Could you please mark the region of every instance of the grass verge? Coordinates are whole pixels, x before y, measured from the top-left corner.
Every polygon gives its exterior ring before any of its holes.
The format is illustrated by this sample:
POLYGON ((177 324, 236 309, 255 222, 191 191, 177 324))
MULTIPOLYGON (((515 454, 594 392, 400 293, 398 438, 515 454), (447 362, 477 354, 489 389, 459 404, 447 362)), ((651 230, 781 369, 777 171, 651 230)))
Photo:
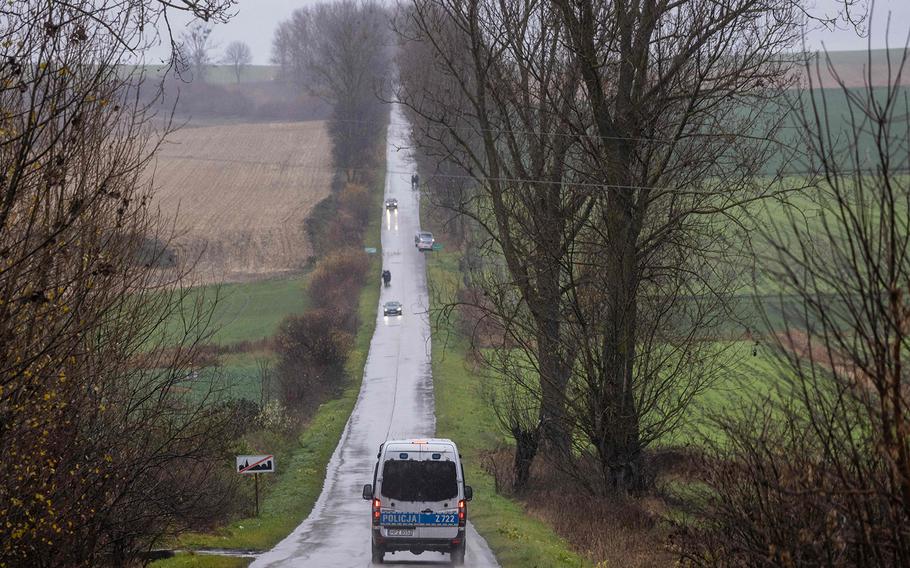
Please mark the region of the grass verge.
MULTIPOLYGON (((496 493, 493 478, 480 467, 481 453, 495 447, 504 440, 495 418, 482 394, 480 378, 465 368, 466 342, 452 329, 434 329, 432 344, 432 366, 436 405, 437 435, 454 439, 465 459, 465 473, 474 490, 475 497, 470 509, 471 521, 486 540, 504 568, 582 567, 592 565, 572 550, 566 541, 560 537, 545 523, 527 513, 521 503, 496 493)), ((432 253, 428 263, 428 277, 435 292, 454 289, 458 279, 457 264, 458 252, 432 253)))
POLYGON ((244 558, 224 556, 206 555, 195 554, 191 552, 187 552, 178 554, 172 558, 151 564, 155 567, 166 566, 169 568, 244 568, 250 565, 254 559, 250 558, 244 558))

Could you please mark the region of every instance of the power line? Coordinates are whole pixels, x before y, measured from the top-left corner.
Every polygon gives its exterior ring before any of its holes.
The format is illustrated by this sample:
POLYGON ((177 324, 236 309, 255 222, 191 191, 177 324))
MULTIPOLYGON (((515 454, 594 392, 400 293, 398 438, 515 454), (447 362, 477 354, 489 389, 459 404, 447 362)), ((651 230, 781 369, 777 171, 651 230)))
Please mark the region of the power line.
MULTIPOLYGON (((776 142, 762 137, 736 133, 688 133, 684 137, 675 138, 609 136, 585 133, 553 132, 539 132, 527 130, 484 128, 469 126, 450 126, 439 124, 423 124, 419 129, 448 131, 479 132, 487 132, 497 134, 514 134, 595 139, 621 141, 654 142, 672 143, 691 138, 715 138, 727 140, 731 138, 744 139, 756 139, 776 142)), ((374 125, 375 126, 387 124, 394 127, 418 129, 414 124, 390 122, 374 120, 330 118, 324 120, 329 121, 352 124, 374 125)), ((780 125, 775 128, 803 131, 799 125, 780 125)))
MULTIPOLYGON (((467 180, 476 182, 491 181, 510 183, 541 184, 552 185, 557 184, 566 186, 583 187, 602 189, 606 188, 640 190, 676 191, 680 189, 663 186, 654 186, 627 184, 625 185, 588 182, 555 182, 546 180, 525 178, 479 176, 467 174, 446 174, 437 173, 428 175, 429 179, 439 179, 467 180)), ((193 160, 213 162, 268 166, 285 169, 298 169, 335 174, 337 170, 332 168, 313 166, 302 164, 294 165, 278 162, 208 157, 201 157, 189 155, 169 156, 160 154, 161 158, 185 160, 193 160)), ((409 176, 415 172, 384 169, 386 172, 394 175, 409 176)), ((361 172, 375 172, 383 169, 375 166, 374 168, 348 168, 352 171, 361 172)), ((791 173, 781 173, 781 175, 803 175, 807 172, 793 172, 791 173)))

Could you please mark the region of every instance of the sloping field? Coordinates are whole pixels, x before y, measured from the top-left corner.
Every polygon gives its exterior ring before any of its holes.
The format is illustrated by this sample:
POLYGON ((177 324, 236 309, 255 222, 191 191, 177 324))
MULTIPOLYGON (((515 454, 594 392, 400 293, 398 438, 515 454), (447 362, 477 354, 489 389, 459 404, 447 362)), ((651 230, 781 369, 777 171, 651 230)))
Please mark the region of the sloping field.
POLYGON ((169 136, 158 154, 154 174, 157 202, 165 214, 176 219, 178 255, 185 259, 200 258, 193 275, 197 283, 220 281, 242 281, 274 276, 300 270, 311 253, 304 229, 304 220, 315 205, 329 194, 331 179, 331 146, 323 121, 289 123, 250 123, 184 128, 169 136))

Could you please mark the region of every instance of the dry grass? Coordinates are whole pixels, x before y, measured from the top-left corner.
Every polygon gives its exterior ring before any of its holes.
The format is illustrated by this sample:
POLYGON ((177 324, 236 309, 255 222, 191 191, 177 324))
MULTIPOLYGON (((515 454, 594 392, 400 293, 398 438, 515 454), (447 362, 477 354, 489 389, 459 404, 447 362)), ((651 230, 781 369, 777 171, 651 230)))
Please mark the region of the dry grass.
POLYGON ((195 282, 242 281, 278 275, 302 269, 312 251, 305 236, 304 221, 313 207, 330 192, 332 174, 330 141, 323 121, 289 123, 253 123, 184 128, 170 136, 159 152, 154 175, 158 203, 165 214, 176 219, 178 252, 188 259, 199 257, 194 276, 195 282))
MULTIPOLYGON (((542 520, 568 541, 574 550, 586 556, 596 565, 604 567, 620 566, 630 568, 647 568, 674 565, 676 558, 668 549, 672 529, 661 520, 669 507, 660 496, 626 497, 593 497, 581 491, 552 466, 541 459, 536 459, 532 471, 531 489, 514 497, 520 500, 530 514, 542 520)), ((510 484, 512 454, 508 448, 486 453, 483 460, 485 468, 496 477, 501 490, 510 484)), ((665 474, 676 473, 679 459, 664 459, 667 463, 656 464, 665 474)))

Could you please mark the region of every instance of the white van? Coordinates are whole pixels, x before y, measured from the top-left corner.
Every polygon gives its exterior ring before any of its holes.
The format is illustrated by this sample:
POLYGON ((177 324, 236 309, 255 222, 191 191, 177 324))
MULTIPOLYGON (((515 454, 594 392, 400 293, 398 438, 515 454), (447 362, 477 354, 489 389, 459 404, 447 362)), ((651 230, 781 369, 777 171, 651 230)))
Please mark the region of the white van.
POLYGON ((414 239, 416 248, 420 251, 432 251, 435 243, 435 239, 432 233, 424 231, 417 232, 414 239))
POLYGON ((467 519, 467 502, 473 498, 472 487, 465 485, 464 472, 456 445, 449 439, 413 439, 409 440, 389 440, 380 445, 372 483, 363 486, 363 499, 371 501, 371 524, 372 560, 374 564, 382 563, 386 552, 407 551, 417 554, 427 551, 450 553, 453 564, 464 565, 466 547, 465 530, 467 519))

